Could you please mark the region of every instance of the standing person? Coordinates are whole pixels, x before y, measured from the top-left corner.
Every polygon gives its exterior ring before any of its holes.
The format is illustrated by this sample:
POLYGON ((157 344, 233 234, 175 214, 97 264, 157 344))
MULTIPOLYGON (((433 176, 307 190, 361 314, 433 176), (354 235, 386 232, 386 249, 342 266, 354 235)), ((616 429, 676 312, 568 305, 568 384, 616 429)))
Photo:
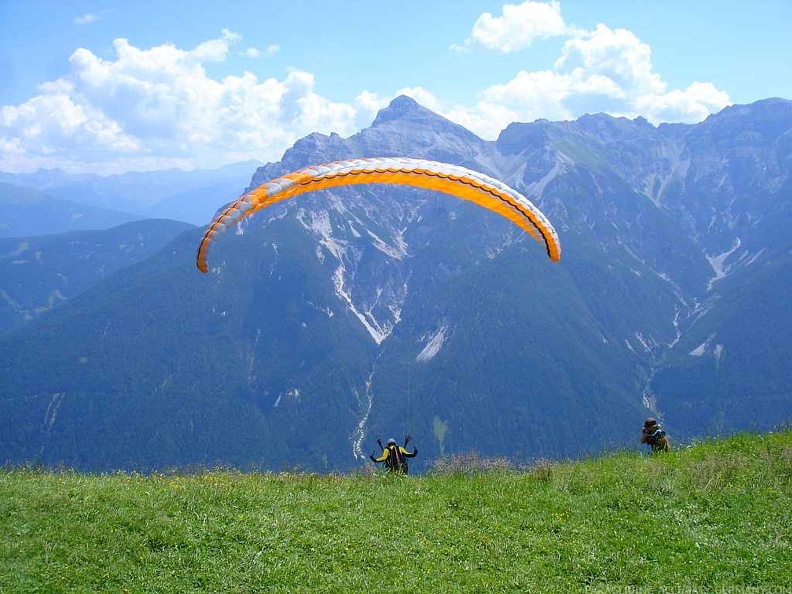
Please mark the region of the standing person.
MULTIPOLYGON (((397 445, 395 439, 389 439, 385 448, 383 448, 382 455, 378 458, 373 455, 369 456, 371 460, 376 463, 384 462, 388 472, 408 474, 408 465, 407 458, 415 457, 419 452, 415 446, 412 453, 407 451, 406 447, 410 439, 409 435, 405 436, 404 447, 397 445)), ((382 446, 381 442, 378 438, 377 442, 381 448, 382 446)))
POLYGON ((641 436, 640 440, 642 444, 647 444, 651 446, 652 452, 671 452, 671 447, 670 442, 666 433, 661 427, 655 418, 650 417, 645 420, 644 425, 641 430, 641 436))

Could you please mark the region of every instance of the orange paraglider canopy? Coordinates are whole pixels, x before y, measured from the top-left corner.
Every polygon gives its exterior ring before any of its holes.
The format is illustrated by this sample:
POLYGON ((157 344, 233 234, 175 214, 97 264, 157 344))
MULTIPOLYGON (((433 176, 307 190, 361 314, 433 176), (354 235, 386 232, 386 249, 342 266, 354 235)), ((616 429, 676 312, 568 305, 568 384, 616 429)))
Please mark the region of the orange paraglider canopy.
POLYGON ((288 174, 265 183, 230 203, 218 213, 208 227, 200 244, 197 257, 197 267, 204 273, 208 271, 207 254, 209 247, 221 232, 253 213, 281 201, 304 193, 346 185, 377 183, 398 184, 438 191, 470 201, 499 214, 527 232, 543 246, 552 261, 560 260, 560 243, 556 231, 541 211, 519 192, 493 178, 460 166, 426 160, 395 157, 363 158, 311 166, 288 174))

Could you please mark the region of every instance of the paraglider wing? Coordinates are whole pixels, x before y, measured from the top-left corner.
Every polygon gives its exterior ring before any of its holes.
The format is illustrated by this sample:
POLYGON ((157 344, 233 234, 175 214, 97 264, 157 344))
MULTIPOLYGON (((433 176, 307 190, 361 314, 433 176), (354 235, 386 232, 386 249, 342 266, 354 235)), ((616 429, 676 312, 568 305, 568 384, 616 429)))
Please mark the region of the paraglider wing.
POLYGON ((307 192, 347 185, 381 183, 407 185, 441 192, 471 201, 508 219, 543 244, 550 259, 554 261, 560 260, 560 243, 556 231, 541 211, 520 193, 499 181, 481 173, 459 166, 419 159, 392 157, 347 160, 307 167, 267 182, 230 203, 218 213, 208 227, 200 244, 197 257, 197 267, 204 273, 208 271, 207 252, 220 233, 253 213, 281 201, 307 192))

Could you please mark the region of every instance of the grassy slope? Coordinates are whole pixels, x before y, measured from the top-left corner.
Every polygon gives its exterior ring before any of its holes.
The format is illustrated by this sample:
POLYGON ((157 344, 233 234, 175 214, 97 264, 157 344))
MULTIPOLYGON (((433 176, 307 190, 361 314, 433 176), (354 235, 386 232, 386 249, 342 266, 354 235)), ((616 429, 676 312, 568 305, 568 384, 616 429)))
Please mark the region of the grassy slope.
POLYGON ((414 592, 737 591, 790 591, 785 581, 792 572, 790 504, 792 468, 792 431, 762 435, 740 435, 653 457, 624 453, 576 463, 542 464, 527 471, 472 471, 473 463, 459 463, 455 472, 418 477, 282 475, 241 474, 221 471, 185 476, 92 475, 14 469, 0 472, 0 592, 128 591, 133 592, 414 592))

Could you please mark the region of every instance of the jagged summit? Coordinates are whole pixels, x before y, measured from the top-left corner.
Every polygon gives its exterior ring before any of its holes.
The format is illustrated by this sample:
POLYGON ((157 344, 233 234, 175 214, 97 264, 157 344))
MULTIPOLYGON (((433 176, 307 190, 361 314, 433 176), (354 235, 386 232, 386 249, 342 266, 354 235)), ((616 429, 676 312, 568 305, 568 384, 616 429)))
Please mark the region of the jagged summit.
POLYGON ((400 155, 408 154, 421 157, 440 159, 456 150, 464 152, 474 151, 483 141, 472 132, 421 105, 411 97, 399 95, 380 111, 371 125, 348 138, 344 138, 334 133, 329 136, 319 133, 312 133, 296 141, 292 147, 286 150, 280 163, 262 168, 253 180, 254 184, 263 180, 309 164, 318 158, 326 161, 365 156, 400 155), (450 142, 455 148, 447 148, 450 142))
POLYGON ((425 119, 428 117, 441 117, 424 107, 412 98, 405 95, 399 95, 391 101, 389 105, 378 112, 372 126, 378 126, 390 121, 407 119, 412 120, 425 119))
POLYGON ((455 134, 472 141, 481 139, 465 127, 455 123, 423 106, 412 98, 405 95, 399 95, 385 108, 379 111, 370 129, 375 129, 395 124, 402 128, 406 124, 410 127, 423 127, 455 134))

